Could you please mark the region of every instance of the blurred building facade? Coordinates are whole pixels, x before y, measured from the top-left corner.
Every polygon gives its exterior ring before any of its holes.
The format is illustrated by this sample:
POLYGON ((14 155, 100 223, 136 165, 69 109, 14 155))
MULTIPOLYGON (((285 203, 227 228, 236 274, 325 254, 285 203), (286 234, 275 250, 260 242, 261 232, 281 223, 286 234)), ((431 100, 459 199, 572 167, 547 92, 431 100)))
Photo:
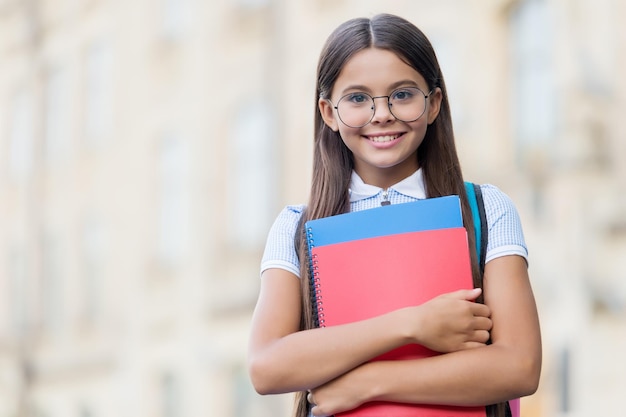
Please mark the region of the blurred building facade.
POLYGON ((206 415, 257 417, 289 415, 291 396, 259 397, 250 386, 245 365, 248 327, 258 288, 258 265, 270 223, 284 204, 305 202, 309 176, 316 59, 326 37, 337 24, 349 18, 384 12, 398 13, 420 26, 435 44, 449 90, 459 150, 467 179, 497 184, 514 199, 521 214, 531 254, 530 269, 542 319, 545 364, 539 393, 523 402, 523 416, 617 415, 626 383, 626 361, 619 359, 626 348, 626 163, 626 127, 621 119, 626 110, 626 56, 625 4, 617 0, 434 0, 378 2, 371 0, 236 0, 217 2, 190 0, 0 0, 0 417, 114 416, 179 417, 206 415))

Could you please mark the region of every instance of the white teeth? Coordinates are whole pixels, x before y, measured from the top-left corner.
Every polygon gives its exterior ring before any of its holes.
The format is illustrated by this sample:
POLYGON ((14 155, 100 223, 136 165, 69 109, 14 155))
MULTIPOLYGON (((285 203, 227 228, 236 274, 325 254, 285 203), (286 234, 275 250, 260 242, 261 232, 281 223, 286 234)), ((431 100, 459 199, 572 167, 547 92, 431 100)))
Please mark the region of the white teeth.
POLYGON ((395 135, 391 136, 384 136, 370 137, 370 140, 376 142, 388 142, 393 140, 397 138, 398 136, 399 135, 395 135))

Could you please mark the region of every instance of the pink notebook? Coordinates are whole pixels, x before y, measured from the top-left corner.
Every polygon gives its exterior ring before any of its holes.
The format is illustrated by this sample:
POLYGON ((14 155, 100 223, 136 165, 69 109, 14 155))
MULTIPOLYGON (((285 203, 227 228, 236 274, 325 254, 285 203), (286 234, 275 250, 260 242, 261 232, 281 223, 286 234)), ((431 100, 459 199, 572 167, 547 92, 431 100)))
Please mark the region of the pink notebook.
MULTIPOLYGON (((313 272, 313 285, 319 323, 322 327, 342 324, 370 318, 402 307, 418 305, 443 293, 473 287, 466 230, 462 227, 449 228, 385 235, 320 246, 310 247, 313 272)), ((371 402, 351 411, 337 414, 342 417, 486 417, 485 407, 463 407, 416 405, 382 402, 371 402)), ((373 360, 401 360, 421 358, 439 354, 419 345, 411 344, 384 354, 373 360)))

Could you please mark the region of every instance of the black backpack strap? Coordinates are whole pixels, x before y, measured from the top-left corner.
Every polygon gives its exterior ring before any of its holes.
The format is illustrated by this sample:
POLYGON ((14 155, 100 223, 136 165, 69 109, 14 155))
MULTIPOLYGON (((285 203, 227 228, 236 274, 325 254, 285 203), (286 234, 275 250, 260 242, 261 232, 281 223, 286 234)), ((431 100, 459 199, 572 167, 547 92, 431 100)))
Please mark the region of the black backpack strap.
POLYGON ((479 185, 468 182, 465 182, 465 187, 472 214, 475 234, 476 250, 479 262, 481 278, 484 272, 486 253, 488 238, 488 230, 486 222, 486 218, 482 193, 479 185))
POLYGON ((480 249, 478 253, 479 257, 479 261, 481 276, 484 274, 486 256, 488 240, 488 229, 483 198, 481 189, 479 184, 473 184, 477 207, 478 211, 478 215, 480 220, 480 227, 481 231, 480 236, 480 249))

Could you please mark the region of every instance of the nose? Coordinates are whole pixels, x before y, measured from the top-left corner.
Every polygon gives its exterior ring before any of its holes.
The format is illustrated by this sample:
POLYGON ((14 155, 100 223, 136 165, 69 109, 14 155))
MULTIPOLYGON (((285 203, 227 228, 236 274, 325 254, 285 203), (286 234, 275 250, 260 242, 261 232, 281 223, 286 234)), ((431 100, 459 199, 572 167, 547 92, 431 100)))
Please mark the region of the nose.
POLYGON ((374 114, 372 118, 371 123, 385 123, 393 121, 396 119, 392 112, 390 107, 389 96, 378 96, 373 98, 374 105, 373 108, 374 114), (384 102, 379 101, 377 106, 376 101, 378 99, 384 99, 384 102))

